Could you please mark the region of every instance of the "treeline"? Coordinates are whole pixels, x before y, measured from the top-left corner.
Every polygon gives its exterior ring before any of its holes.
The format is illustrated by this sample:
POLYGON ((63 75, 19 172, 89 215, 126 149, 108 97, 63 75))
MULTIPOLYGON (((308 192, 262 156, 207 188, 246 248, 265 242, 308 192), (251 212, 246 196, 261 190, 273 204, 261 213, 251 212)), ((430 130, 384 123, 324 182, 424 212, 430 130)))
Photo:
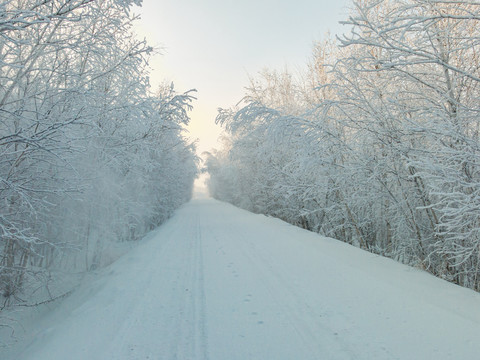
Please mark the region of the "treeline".
POLYGON ((207 169, 211 175, 209 187, 213 196, 256 212, 268 214, 305 228, 424 269, 442 278, 479 291, 480 285, 480 4, 474 1, 396 0, 364 0, 354 2, 351 15, 346 23, 351 31, 334 41, 329 39, 315 44, 313 58, 303 76, 294 76, 287 71, 266 71, 253 80, 242 103, 233 109, 220 110, 217 120, 227 131, 224 148, 208 156, 207 169))
POLYGON ((189 120, 187 112, 191 107, 192 93, 177 94, 171 85, 164 86, 153 94, 148 83, 149 70, 147 61, 152 49, 143 41, 138 41, 131 29, 135 18, 130 12, 135 0, 10 0, 0 2, 0 306, 29 303, 29 291, 36 291, 51 281, 50 270, 86 271, 106 262, 102 258, 111 243, 135 240, 167 219, 178 206, 190 199, 197 162, 194 145, 183 136, 183 127, 189 120))

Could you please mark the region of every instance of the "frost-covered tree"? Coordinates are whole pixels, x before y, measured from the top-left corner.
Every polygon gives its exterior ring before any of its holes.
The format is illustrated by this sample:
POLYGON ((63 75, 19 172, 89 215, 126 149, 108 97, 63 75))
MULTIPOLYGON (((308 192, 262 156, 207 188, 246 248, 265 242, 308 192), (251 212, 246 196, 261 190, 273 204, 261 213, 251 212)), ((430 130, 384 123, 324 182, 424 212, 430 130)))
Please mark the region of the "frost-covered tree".
POLYGON ((480 290, 478 199, 480 185, 478 175, 479 79, 480 5, 473 1, 402 0, 355 1, 351 16, 346 22, 352 31, 339 39, 337 48, 330 40, 316 45, 313 60, 301 82, 290 75, 266 71, 256 80, 239 108, 220 112, 217 120, 222 123, 230 136, 229 147, 210 158, 212 182, 218 190, 224 183, 233 189, 232 201, 249 209, 274 215, 295 224, 422 268, 451 281, 480 290))
POLYGON ((130 14, 131 4, 140 2, 115 0, 99 1, 81 0, 41 1, 36 0, 16 1, 2 2, 0 9, 0 216, 0 294, 5 304, 28 301, 28 289, 48 276, 48 269, 90 269, 106 262, 103 251, 111 242, 137 239, 170 216, 174 209, 189 199, 196 174, 195 146, 185 138, 182 129, 189 120, 187 112, 191 107, 192 93, 177 94, 172 86, 165 86, 155 94, 150 91, 148 80, 148 57, 152 50, 144 41, 138 41, 132 32, 134 16, 130 14))
POLYGON ((394 170, 400 178, 397 182, 410 191, 396 189, 397 198, 404 198, 406 213, 410 213, 409 227, 416 238, 415 252, 426 268, 455 282, 478 289, 478 238, 475 234, 476 220, 468 220, 463 214, 473 214, 471 206, 477 202, 475 190, 480 185, 475 177, 477 162, 474 155, 478 152, 478 94, 478 66, 480 5, 474 2, 410 1, 401 2, 387 1, 356 3, 357 12, 348 22, 355 27, 351 36, 342 39, 342 46, 353 47, 349 64, 361 78, 371 78, 371 92, 362 88, 364 94, 368 94, 356 110, 369 104, 374 113, 375 120, 359 125, 380 142, 387 152, 394 150, 386 159, 391 164, 398 163, 394 170))

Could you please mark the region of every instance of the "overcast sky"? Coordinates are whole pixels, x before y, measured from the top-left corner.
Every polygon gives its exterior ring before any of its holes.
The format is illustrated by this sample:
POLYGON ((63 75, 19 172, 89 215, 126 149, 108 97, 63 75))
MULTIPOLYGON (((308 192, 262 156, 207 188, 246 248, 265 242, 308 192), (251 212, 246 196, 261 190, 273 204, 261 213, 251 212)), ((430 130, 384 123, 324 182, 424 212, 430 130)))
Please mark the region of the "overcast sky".
POLYGON ((154 86, 165 80, 174 82, 178 91, 184 91, 194 88, 198 90, 195 110, 191 113, 192 121, 190 128, 191 137, 200 138, 199 151, 204 151, 214 147, 220 130, 213 124, 218 107, 229 107, 234 105, 244 96, 244 87, 248 85, 248 75, 254 75, 265 67, 278 69, 286 67, 293 70, 304 66, 311 54, 313 42, 320 39, 329 31, 334 34, 344 31, 339 21, 346 19, 349 0, 143 0, 143 7, 134 11, 142 17, 137 30, 153 45, 161 45, 163 56, 157 56, 151 63, 154 70, 151 81, 154 86))

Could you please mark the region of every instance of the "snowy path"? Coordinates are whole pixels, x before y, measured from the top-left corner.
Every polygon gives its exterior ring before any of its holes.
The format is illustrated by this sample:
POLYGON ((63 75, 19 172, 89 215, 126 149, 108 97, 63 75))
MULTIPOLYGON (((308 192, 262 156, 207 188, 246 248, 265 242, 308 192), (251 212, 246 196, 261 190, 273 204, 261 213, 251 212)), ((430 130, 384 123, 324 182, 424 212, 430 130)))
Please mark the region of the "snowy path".
POLYGON ((91 283, 83 286, 43 320, 18 359, 46 360, 199 359, 233 360, 330 359, 477 359, 480 353, 480 295, 434 278, 425 273, 367 253, 330 239, 325 239, 277 220, 249 213, 210 199, 197 199, 181 208, 171 220, 150 235, 141 245, 108 268, 91 283))

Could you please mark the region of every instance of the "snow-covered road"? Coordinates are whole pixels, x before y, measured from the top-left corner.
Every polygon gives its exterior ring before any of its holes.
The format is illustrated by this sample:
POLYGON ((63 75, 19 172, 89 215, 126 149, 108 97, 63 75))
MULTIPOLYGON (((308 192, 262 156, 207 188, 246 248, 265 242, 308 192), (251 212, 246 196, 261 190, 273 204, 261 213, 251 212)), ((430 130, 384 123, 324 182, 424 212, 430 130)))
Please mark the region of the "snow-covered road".
POLYGON ((212 199, 196 199, 181 208, 172 219, 148 236, 139 246, 106 269, 93 281, 83 285, 60 305, 58 309, 41 320, 18 359, 46 360, 201 359, 229 360, 334 359, 422 359, 478 359, 480 355, 480 295, 437 279, 423 272, 365 252, 331 239, 326 239, 262 215, 255 215, 212 199))

